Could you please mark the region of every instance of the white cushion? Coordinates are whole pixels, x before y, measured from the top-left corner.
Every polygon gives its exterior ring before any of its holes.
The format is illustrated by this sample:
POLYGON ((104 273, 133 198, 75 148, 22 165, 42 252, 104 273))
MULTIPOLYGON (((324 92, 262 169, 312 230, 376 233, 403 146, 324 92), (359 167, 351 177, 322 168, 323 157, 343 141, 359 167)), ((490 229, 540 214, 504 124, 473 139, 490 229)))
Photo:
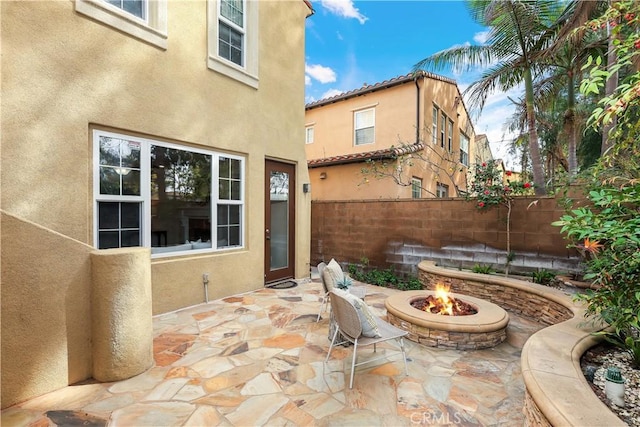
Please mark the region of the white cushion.
POLYGON ((330 291, 335 288, 337 289, 337 283, 343 279, 344 274, 338 262, 332 258, 331 260, 324 269, 323 274, 323 279, 328 291, 330 291))
POLYGON ((367 304, 361 299, 344 290, 336 288, 332 291, 350 302, 356 310, 362 327, 362 335, 366 337, 371 337, 373 338, 381 336, 379 330, 378 325, 373 314, 367 304))

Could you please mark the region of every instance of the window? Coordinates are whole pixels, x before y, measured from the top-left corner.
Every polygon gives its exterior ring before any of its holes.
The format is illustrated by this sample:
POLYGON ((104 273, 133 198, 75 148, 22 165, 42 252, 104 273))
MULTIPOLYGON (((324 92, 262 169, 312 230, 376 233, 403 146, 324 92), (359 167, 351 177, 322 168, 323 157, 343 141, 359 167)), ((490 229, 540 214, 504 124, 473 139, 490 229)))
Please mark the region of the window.
POLYGON ((447 131, 448 148, 448 152, 451 153, 452 151, 452 143, 453 127, 453 123, 449 118, 448 122, 447 131))
POLYGON ((413 177, 411 181, 412 187, 412 197, 413 199, 417 199, 421 198, 422 183, 422 179, 414 177, 413 177))
POLYGON ((306 144, 310 144, 314 142, 314 128, 313 126, 309 126, 305 128, 306 138, 305 140, 306 144))
POLYGON ((441 132, 440 137, 440 145, 443 149, 445 146, 445 129, 447 117, 444 113, 441 115, 440 132, 441 132))
POLYGON ((449 186, 438 182, 437 184, 436 191, 436 197, 439 198, 448 198, 449 196, 449 186))
POLYGON ((243 50, 245 26, 244 21, 244 9, 243 0, 220 0, 219 5, 220 9, 219 14, 218 43, 218 55, 222 58, 226 59, 240 66, 244 66, 243 50))
POLYGON ((469 140, 467 136, 461 133, 460 140, 460 162, 465 165, 469 167, 469 140))
POLYGON ((438 133, 437 132, 438 126, 437 126, 439 114, 439 112, 438 108, 434 106, 433 108, 432 121, 432 138, 433 144, 437 144, 437 137, 438 133))
POLYGON ((258 1, 238 0, 209 0, 208 13, 208 64, 209 68, 257 89, 258 81, 258 1))
POLYGON ((75 11, 132 36, 163 49, 167 49, 167 0, 75 0, 75 11))
POLYGON ((365 110, 354 112, 354 121, 355 135, 354 144, 357 145, 370 144, 375 142, 375 109, 369 109, 365 110))
POLYGON ((244 160, 240 157, 123 135, 94 130, 95 157, 96 230, 95 245, 100 249, 135 246, 150 246, 153 254, 172 253, 196 250, 219 249, 243 246, 243 229, 244 197, 243 192, 244 160))

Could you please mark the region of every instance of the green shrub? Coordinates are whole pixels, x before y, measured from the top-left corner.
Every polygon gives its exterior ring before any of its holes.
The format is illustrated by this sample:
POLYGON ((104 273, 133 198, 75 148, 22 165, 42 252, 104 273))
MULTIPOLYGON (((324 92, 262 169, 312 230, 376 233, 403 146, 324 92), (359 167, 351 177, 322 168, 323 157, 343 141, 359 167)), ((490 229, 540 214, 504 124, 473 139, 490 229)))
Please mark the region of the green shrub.
POLYGON ((533 282, 539 284, 548 285, 554 282, 556 275, 554 272, 545 269, 541 269, 537 271, 532 273, 533 282))
POLYGON ((491 265, 483 265, 477 264, 473 266, 472 270, 474 273, 485 274, 491 274, 493 271, 491 265))

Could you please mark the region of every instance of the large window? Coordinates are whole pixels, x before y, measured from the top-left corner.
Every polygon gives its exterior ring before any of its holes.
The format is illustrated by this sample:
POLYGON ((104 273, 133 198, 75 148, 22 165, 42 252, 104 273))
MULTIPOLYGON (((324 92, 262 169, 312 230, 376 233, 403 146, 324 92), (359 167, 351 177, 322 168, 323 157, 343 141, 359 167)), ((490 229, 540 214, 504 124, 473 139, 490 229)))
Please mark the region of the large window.
POLYGON ((213 70, 219 72, 255 88, 258 88, 258 13, 259 1, 237 0, 209 0, 208 9, 208 66, 213 70))
POLYGON ((368 110, 354 111, 354 131, 355 129, 354 144, 357 145, 370 144, 375 142, 375 109, 366 109, 368 110))
POLYGON ((167 0, 75 0, 75 11, 118 30, 163 49, 167 49, 167 0))
POLYGON ((170 253, 185 251, 220 249, 243 246, 243 227, 244 199, 243 192, 244 160, 240 157, 186 147, 145 139, 94 130, 94 141, 96 156, 95 192, 96 196, 96 246, 100 249, 135 246, 150 246, 153 254, 170 253))
POLYGON ((452 151, 452 146, 453 126, 453 121, 449 119, 448 122, 447 131, 448 151, 450 154, 452 151))
POLYGON ((432 140, 433 144, 437 144, 438 134, 438 130, 437 132, 438 127, 437 122, 438 124, 439 110, 436 106, 433 106, 432 119, 432 140))
POLYGON ((469 167, 469 140, 467 136, 461 133, 460 138, 460 162, 465 165, 469 167))

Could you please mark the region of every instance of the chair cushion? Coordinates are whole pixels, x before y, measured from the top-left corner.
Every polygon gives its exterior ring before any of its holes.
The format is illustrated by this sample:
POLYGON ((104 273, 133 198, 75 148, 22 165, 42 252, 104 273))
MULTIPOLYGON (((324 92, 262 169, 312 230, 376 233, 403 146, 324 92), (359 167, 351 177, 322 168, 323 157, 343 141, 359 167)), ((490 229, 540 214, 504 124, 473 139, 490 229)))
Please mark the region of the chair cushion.
POLYGON ((328 291, 338 288, 337 283, 343 280, 344 274, 338 262, 332 258, 330 262, 325 266, 323 273, 323 279, 328 291))
POLYGON ((334 287, 333 292, 350 302, 352 306, 356 309, 362 328, 362 336, 373 338, 381 337, 378 325, 375 317, 366 303, 361 299, 344 290, 334 287))

